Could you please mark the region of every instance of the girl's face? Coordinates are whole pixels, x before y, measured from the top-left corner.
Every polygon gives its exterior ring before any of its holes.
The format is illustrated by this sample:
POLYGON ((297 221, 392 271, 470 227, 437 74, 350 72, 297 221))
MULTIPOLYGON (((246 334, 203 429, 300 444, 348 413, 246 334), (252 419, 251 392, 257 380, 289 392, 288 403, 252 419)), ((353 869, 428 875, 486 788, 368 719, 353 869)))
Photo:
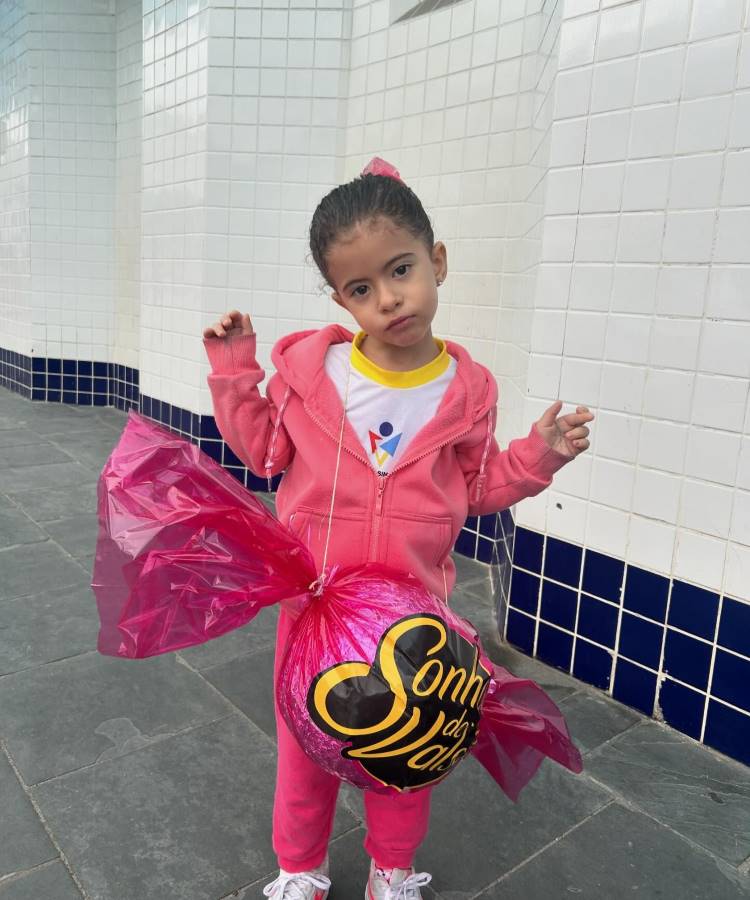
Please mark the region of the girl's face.
POLYGON ((424 242, 386 218, 360 223, 333 244, 326 257, 329 284, 334 288, 333 299, 352 314, 360 328, 376 341, 394 348, 410 348, 431 337, 431 324, 437 309, 437 281, 443 282, 447 271, 446 247, 438 241, 429 252, 424 242))

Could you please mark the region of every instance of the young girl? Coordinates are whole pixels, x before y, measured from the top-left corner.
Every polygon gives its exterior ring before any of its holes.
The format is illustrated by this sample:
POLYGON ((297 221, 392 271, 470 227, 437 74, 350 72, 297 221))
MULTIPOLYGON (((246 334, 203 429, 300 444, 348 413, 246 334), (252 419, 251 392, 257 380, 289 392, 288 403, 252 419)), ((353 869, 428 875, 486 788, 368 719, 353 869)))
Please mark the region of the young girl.
MULTIPOLYGON (((418 198, 388 165, 375 159, 360 177, 331 191, 315 210, 309 234, 313 258, 332 290, 333 300, 351 314, 360 329, 356 335, 338 325, 288 335, 275 344, 272 357, 276 369, 263 398, 257 389, 265 374, 256 361, 256 338, 249 316, 233 310, 202 332, 212 371, 208 377, 218 428, 233 451, 254 473, 270 476, 286 470, 277 495, 277 516, 309 546, 318 565, 380 562, 416 575, 431 592, 447 599, 456 577, 450 552, 467 516, 495 513, 545 489, 556 471, 589 447, 587 422, 595 418, 585 406, 559 418, 560 400, 548 408, 526 436, 501 451, 494 439, 497 391, 494 377, 459 345, 433 337, 431 325, 447 270, 446 247, 434 238, 430 222, 418 198), (328 519, 335 488, 335 508, 328 519)), ((273 819, 273 843, 281 873, 263 892, 274 900, 324 900, 329 890, 327 849, 340 781, 313 764, 292 736, 277 710, 278 766, 273 819)), ((365 792, 367 831, 365 847, 371 858, 366 900, 421 900, 420 888, 431 876, 413 871, 413 858, 427 831, 431 789, 394 796, 365 792)), ((283 611, 279 621, 276 654, 277 672, 292 621, 283 611)))

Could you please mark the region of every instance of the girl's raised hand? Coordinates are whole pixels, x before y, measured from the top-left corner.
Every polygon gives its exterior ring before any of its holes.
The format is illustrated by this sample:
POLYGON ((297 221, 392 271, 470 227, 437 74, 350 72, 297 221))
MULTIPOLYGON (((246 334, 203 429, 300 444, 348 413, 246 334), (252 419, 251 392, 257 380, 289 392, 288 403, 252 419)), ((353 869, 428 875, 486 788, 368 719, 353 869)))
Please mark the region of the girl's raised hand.
POLYGON ((592 421, 595 417, 586 406, 578 406, 575 412, 557 417, 562 405, 562 401, 555 401, 544 413, 536 423, 537 429, 550 447, 568 457, 573 458, 588 449, 590 443, 587 438, 589 430, 584 423, 592 421))
POLYGON ((204 329, 203 334, 203 338, 222 337, 220 338, 242 335, 252 335, 254 332, 250 318, 248 314, 243 314, 236 310, 232 310, 221 317, 221 319, 204 329))

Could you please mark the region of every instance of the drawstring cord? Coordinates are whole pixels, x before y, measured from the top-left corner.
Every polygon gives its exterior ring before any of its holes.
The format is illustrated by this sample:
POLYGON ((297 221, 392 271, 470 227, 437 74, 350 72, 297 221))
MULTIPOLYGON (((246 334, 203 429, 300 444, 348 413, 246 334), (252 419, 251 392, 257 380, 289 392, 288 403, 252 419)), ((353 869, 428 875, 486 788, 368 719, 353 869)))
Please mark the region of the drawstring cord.
POLYGON ((493 410, 489 409, 487 417, 487 432, 483 454, 481 460, 479 472, 476 484, 475 501, 478 502, 481 498, 482 493, 486 476, 485 471, 486 464, 494 432, 493 414, 493 410))
POLYGON ((348 364, 347 375, 338 443, 336 465, 328 520, 328 524, 321 574, 310 584, 309 589, 315 597, 320 596, 338 567, 334 567, 331 572, 326 572, 327 559, 332 526, 332 521, 340 464, 348 400, 351 369, 351 363, 348 364))
POLYGON ((282 420, 291 392, 291 388, 288 384, 286 390, 281 406, 278 411, 268 454, 264 464, 268 485, 269 494, 272 490, 272 479, 271 472, 277 439, 282 420))

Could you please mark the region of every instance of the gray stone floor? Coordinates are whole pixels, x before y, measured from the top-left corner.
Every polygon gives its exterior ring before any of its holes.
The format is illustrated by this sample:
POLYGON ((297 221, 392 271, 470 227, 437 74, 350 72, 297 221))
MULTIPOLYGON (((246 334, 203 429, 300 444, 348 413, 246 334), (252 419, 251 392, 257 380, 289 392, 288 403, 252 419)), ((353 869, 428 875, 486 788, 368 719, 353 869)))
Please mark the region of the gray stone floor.
MULTIPOLYGON (((95 650, 98 621, 89 582, 96 534, 95 491, 97 476, 126 419, 119 411, 34 404, 0 388, 0 899, 8 900, 216 900, 261 897, 261 887, 275 874, 269 824, 274 780, 274 730, 270 674, 275 616, 265 615, 241 632, 178 654, 136 662, 101 657, 95 650)), ((561 705, 585 758, 585 774, 576 777, 548 762, 514 806, 472 759, 435 790, 432 829, 417 862, 434 876, 426 897, 444 900, 534 900, 538 898, 726 900, 750 896, 750 771, 635 713, 569 677, 500 645, 493 633, 485 567, 460 558, 460 580, 452 603, 481 629, 491 655, 513 671, 538 680, 561 705)), ((361 898, 366 867, 361 801, 355 790, 343 788, 331 849, 334 900, 361 898)))

